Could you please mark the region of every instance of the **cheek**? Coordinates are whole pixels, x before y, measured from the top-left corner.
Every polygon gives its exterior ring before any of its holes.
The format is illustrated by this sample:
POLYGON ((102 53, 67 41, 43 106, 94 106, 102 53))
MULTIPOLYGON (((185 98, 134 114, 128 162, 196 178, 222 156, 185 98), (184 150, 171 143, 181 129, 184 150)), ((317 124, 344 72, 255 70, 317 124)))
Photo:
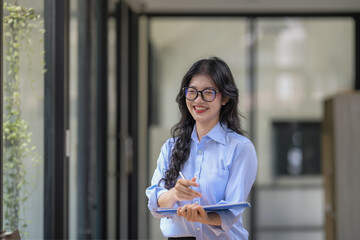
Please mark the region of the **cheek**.
POLYGON ((223 106, 223 101, 221 100, 220 100, 215 103, 214 101, 214 108, 216 108, 219 112, 220 110, 223 106))
POLYGON ((186 105, 188 110, 190 111, 191 109, 191 105, 189 101, 187 99, 186 101, 186 105))

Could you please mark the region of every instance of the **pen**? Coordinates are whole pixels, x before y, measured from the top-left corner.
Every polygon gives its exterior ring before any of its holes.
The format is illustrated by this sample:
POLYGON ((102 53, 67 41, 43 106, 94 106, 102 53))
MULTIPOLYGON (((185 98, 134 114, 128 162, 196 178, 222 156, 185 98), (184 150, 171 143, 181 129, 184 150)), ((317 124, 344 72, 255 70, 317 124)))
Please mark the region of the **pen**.
POLYGON ((182 171, 179 171, 179 173, 182 179, 185 179, 184 175, 180 172, 182 171))
MULTIPOLYGON (((179 175, 180 175, 182 179, 186 179, 182 173, 180 172, 182 171, 179 171, 179 175)), ((190 186, 187 187, 190 188, 190 186)))

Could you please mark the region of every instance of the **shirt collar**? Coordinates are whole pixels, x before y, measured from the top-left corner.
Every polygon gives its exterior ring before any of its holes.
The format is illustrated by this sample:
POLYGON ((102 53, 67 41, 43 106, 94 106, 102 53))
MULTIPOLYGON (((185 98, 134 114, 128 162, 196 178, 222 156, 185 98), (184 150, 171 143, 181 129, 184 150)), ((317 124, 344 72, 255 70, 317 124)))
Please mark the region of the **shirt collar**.
MULTIPOLYGON (((226 132, 228 129, 226 125, 227 124, 220 124, 220 122, 218 122, 209 132, 208 134, 203 137, 208 137, 212 139, 217 142, 221 143, 221 144, 225 145, 226 141, 225 140, 225 136, 226 132)), ((197 143, 199 142, 196 131, 196 125, 195 123, 191 137, 193 141, 197 143)))

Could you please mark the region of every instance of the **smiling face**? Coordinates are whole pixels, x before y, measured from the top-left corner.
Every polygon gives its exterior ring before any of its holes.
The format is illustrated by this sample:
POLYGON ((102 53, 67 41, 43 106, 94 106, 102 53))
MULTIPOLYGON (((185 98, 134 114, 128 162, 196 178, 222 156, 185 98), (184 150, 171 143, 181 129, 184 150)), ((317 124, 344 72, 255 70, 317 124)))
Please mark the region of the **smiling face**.
MULTIPOLYGON (((226 99, 222 97, 221 92, 217 92, 215 99, 211 102, 207 102, 203 100, 200 93, 198 93, 198 97, 192 101, 186 99, 186 104, 189 111, 192 116, 196 122, 197 126, 202 126, 201 127, 209 130, 216 125, 219 121, 221 107, 227 103, 226 99)), ((217 86, 214 83, 212 79, 207 76, 203 75, 195 75, 191 80, 188 87, 192 87, 199 91, 210 88, 213 89, 218 90, 217 86)))

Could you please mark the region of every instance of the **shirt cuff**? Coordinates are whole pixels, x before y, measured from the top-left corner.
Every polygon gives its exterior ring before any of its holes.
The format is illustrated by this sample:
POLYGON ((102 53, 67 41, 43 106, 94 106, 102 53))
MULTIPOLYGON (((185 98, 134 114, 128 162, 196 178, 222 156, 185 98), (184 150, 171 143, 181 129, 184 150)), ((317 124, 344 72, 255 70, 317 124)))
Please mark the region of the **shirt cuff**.
POLYGON ((169 190, 159 187, 154 187, 156 188, 146 190, 148 194, 147 194, 149 198, 148 203, 148 207, 152 215, 157 218, 170 217, 171 217, 171 215, 167 215, 161 214, 155 212, 159 207, 157 201, 158 197, 162 194, 168 191, 169 190))
POLYGON ((220 216, 221 220, 221 226, 219 226, 209 225, 210 229, 217 235, 215 236, 219 236, 221 233, 228 232, 232 226, 233 225, 234 217, 233 213, 229 210, 225 211, 223 211, 215 212, 220 216))

